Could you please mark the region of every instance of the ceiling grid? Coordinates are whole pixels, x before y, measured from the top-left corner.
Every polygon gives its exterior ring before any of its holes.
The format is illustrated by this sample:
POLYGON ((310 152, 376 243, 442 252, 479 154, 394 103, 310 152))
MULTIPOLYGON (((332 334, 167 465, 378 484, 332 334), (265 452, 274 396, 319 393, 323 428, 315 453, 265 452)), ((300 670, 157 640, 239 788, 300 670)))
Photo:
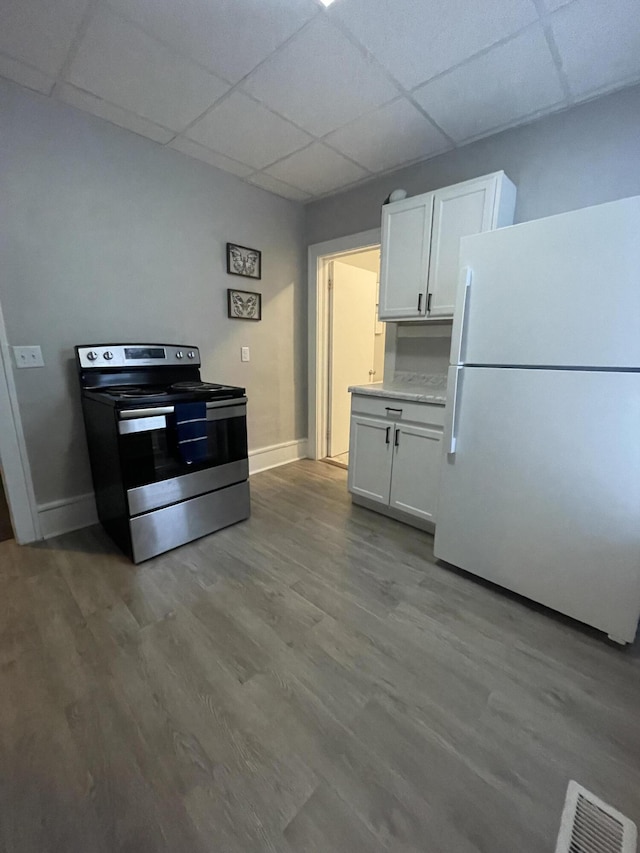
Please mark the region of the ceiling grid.
POLYGON ((637 0, 457 0, 336 0, 328 9, 315 0, 87 0, 0 0, 0 76, 100 117, 292 200, 306 202, 370 180, 374 177, 640 81, 640 12, 637 0))

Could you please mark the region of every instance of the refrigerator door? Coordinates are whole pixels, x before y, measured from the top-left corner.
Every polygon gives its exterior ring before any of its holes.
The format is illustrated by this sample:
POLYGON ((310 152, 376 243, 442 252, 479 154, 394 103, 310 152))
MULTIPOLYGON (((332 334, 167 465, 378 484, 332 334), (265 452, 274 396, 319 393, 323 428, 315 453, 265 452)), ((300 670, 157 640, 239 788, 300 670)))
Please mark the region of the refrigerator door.
POLYGON ((461 270, 452 342, 451 361, 469 364, 640 368, 640 197, 635 197, 461 239, 461 270))
POLYGON ((620 642, 632 642, 640 612, 640 373, 629 373, 465 367, 457 369, 457 406, 449 414, 445 437, 446 450, 451 448, 451 433, 455 434, 455 452, 445 455, 442 469, 434 550, 437 557, 599 629, 620 642))

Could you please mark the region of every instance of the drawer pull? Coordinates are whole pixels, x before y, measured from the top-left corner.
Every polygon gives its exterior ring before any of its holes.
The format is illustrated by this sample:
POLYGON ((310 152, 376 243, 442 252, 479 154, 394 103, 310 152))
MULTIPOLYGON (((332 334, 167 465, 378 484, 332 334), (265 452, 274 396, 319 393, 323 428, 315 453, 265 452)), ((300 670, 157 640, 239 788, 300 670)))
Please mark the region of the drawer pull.
POLYGON ((384 407, 387 412, 396 412, 400 414, 401 415, 403 411, 403 409, 399 408, 388 407, 384 407))

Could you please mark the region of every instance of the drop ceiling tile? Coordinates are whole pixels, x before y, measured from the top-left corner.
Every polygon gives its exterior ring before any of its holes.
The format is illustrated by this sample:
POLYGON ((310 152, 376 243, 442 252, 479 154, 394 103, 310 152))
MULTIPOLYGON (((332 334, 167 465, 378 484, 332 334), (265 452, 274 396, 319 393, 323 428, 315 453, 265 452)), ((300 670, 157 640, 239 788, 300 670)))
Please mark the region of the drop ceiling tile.
POLYGON ((520 119, 562 101, 563 93, 541 25, 537 25, 508 42, 417 89, 413 94, 416 99, 443 129, 457 142, 479 136, 495 128, 516 123, 520 119))
POLYGON ((188 156, 202 161, 222 170, 243 178, 251 173, 253 169, 245 165, 223 155, 212 151, 197 143, 185 138, 178 137, 168 146, 188 156))
POLYGON ((268 174, 313 195, 321 195, 366 177, 369 173, 319 142, 292 155, 264 171, 268 174))
POLYGON ((255 169, 260 169, 312 142, 311 137, 240 91, 235 91, 184 133, 190 138, 214 150, 247 164, 255 169))
POLYGON ((88 0, 3 0, 0 4, 0 49, 15 59, 23 61, 51 75, 56 75, 64 61, 81 19, 86 9, 88 0))
POLYGON ((638 0, 577 0, 551 16, 550 21, 568 81, 573 93, 578 97, 625 82, 635 76, 640 77, 640 5, 638 0))
POLYGON ((55 94, 57 98, 66 103, 141 135, 160 143, 167 143, 174 135, 173 131, 161 127, 119 107, 109 103, 89 93, 79 90, 68 84, 56 86, 55 94))
POLYGON ((245 90, 312 134, 321 136, 397 96, 398 91, 384 73, 323 16, 314 20, 300 33, 252 74, 242 85, 245 90))
POLYGON ((228 90, 228 86, 218 78, 182 57, 108 10, 99 10, 89 26, 67 75, 67 80, 77 86, 160 125, 176 130, 181 130, 228 90))
POLYGON ((55 81, 54 78, 47 75, 25 64, 4 55, 0 55, 0 76, 13 81, 25 87, 45 94, 49 94, 55 81))
POLYGON ((141 24, 151 33, 231 82, 237 82, 263 60, 318 12, 318 6, 311 0, 217 0, 123 0, 109 0, 110 5, 141 24))
POLYGON ((326 142, 373 172, 384 171, 412 160, 425 159, 441 152, 451 146, 445 137, 407 100, 401 99, 362 117, 328 136, 326 142))
POLYGON ((339 0, 330 10, 331 15, 339 17, 355 35, 405 87, 412 88, 459 63, 479 51, 512 34, 538 18, 533 0, 339 0))
POLYGON ((264 173, 259 173, 248 178, 249 182, 259 187, 277 195, 288 199, 301 202, 310 200, 311 196, 307 193, 297 189, 264 173))
POLYGON ((574 0, 542 0, 542 2, 548 12, 554 11, 561 7, 566 5, 569 3, 574 2, 574 0))

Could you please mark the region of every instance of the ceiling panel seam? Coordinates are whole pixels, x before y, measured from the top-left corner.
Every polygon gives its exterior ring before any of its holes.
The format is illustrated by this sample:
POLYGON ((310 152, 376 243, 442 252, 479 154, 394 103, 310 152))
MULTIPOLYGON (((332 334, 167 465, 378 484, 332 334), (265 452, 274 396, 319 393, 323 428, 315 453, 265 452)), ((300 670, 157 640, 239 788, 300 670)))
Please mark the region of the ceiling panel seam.
POLYGON ((288 122, 300 130, 316 139, 315 135, 306 130, 256 98, 241 88, 243 83, 263 65, 284 48, 313 22, 322 13, 320 9, 318 14, 314 15, 310 20, 306 22, 297 30, 239 80, 225 93, 177 134, 176 137, 183 135, 197 123, 204 118, 215 108, 237 91, 241 91, 243 95, 250 97, 253 101, 269 111, 274 115, 288 122))
POLYGON ((556 42, 551 25, 551 21, 552 15, 548 11, 543 0, 532 0, 542 23, 544 33, 547 43, 565 98, 567 105, 573 104, 574 100, 567 76, 564 71, 561 55, 556 42))
POLYGON ((50 93, 54 94, 59 84, 66 82, 65 78, 73 61, 77 55, 80 45, 99 6, 99 0, 90 0, 79 22, 64 61, 58 71, 55 82, 50 93))
MULTIPOLYGON (((424 108, 415 103, 409 94, 409 91, 404 87, 378 58, 366 48, 346 25, 338 18, 331 18, 330 22, 345 35, 354 46, 374 65, 381 71, 398 91, 400 95, 405 96, 432 125, 436 129, 446 138, 452 147, 456 147, 454 141, 449 136, 428 113, 424 108)), ((338 130, 347 125, 342 125, 341 127, 333 128, 331 132, 338 130)))

